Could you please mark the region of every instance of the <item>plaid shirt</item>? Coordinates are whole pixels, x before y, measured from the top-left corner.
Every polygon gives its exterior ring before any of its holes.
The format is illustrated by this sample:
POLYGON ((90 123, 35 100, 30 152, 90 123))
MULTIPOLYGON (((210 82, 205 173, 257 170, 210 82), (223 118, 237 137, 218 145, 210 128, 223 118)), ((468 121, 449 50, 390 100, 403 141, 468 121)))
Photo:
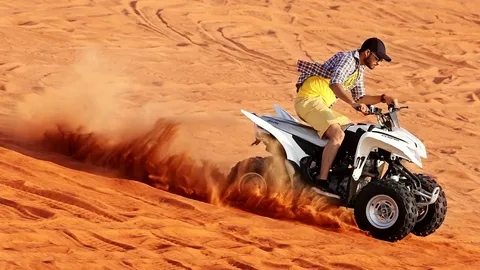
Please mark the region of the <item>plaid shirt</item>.
POLYGON ((351 75, 359 68, 359 75, 357 82, 346 90, 351 92, 353 97, 356 102, 366 94, 364 83, 364 66, 360 65, 358 49, 347 52, 339 52, 333 56, 323 64, 316 62, 311 63, 303 60, 298 60, 297 65, 297 69, 301 74, 297 82, 297 92, 300 87, 307 78, 314 75, 325 78, 330 78, 330 84, 338 83, 343 84, 347 78, 351 75))

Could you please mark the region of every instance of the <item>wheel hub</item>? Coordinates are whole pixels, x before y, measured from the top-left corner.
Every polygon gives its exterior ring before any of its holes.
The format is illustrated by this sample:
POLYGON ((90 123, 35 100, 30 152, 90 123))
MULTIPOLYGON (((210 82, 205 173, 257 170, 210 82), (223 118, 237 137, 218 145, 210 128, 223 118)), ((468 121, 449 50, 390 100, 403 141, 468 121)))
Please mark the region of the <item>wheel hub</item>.
POLYGON ((239 190, 242 194, 247 194, 257 196, 263 196, 266 194, 267 190, 267 184, 265 180, 261 175, 256 173, 251 172, 243 175, 239 182, 238 186, 239 190))
POLYGON ((399 215, 399 209, 397 204, 394 199, 387 195, 381 194, 382 195, 377 195, 371 198, 367 205, 366 210, 366 215, 369 222, 375 227, 381 229, 387 229, 394 225, 398 219, 399 215))

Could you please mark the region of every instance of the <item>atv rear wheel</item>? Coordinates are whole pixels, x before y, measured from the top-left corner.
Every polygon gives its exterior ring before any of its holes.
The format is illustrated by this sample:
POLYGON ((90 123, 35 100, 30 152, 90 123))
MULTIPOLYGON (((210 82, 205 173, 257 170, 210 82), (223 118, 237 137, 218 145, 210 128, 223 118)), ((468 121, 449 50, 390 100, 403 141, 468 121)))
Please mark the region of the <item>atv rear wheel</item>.
POLYGON ((239 162, 232 168, 227 178, 228 184, 221 199, 230 201, 243 200, 252 197, 266 197, 275 194, 280 188, 289 183, 288 176, 285 166, 281 158, 271 156, 269 157, 252 157, 239 162))
MULTIPOLYGON (((437 199, 434 203, 419 209, 421 211, 425 211, 421 218, 416 224, 412 231, 413 234, 424 237, 429 235, 436 231, 442 224, 445 219, 446 214, 447 210, 447 202, 445 193, 442 188, 439 194, 437 199)), ((421 180, 422 188, 429 192, 432 192, 434 188, 439 187, 441 188, 439 184, 431 177, 421 174, 415 174, 421 180)))
POLYGON ((417 207, 414 195, 408 189, 403 183, 395 181, 391 179, 375 180, 366 185, 358 194, 354 207, 354 214, 358 227, 363 230, 370 232, 373 237, 382 240, 393 242, 400 240, 407 236, 413 228, 416 222, 417 214, 417 207))

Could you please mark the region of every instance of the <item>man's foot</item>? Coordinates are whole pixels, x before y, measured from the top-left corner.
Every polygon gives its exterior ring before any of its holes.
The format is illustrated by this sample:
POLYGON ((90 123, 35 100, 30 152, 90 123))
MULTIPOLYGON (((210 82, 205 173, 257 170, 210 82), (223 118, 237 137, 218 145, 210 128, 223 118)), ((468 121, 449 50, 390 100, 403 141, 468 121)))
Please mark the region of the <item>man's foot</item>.
POLYGON ((329 184, 327 180, 321 179, 317 179, 317 182, 315 184, 316 187, 325 192, 326 192, 330 193, 335 194, 335 193, 336 192, 329 188, 329 184))
POLYGON ((341 199, 339 195, 335 194, 333 190, 331 190, 328 186, 328 182, 325 180, 317 180, 317 181, 314 187, 312 187, 312 191, 313 190, 317 193, 323 196, 325 196, 333 198, 340 200, 341 199))

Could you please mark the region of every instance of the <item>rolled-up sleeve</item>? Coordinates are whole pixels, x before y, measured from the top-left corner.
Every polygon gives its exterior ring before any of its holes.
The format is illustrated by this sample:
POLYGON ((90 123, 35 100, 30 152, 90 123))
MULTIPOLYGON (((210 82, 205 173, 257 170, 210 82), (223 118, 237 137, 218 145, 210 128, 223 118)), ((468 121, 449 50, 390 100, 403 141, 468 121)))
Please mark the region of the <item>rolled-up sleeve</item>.
POLYGON ((331 76, 330 84, 337 84, 335 83, 343 84, 347 78, 349 74, 351 74, 355 69, 356 65, 355 59, 349 55, 348 54, 344 54, 338 59, 331 76))

